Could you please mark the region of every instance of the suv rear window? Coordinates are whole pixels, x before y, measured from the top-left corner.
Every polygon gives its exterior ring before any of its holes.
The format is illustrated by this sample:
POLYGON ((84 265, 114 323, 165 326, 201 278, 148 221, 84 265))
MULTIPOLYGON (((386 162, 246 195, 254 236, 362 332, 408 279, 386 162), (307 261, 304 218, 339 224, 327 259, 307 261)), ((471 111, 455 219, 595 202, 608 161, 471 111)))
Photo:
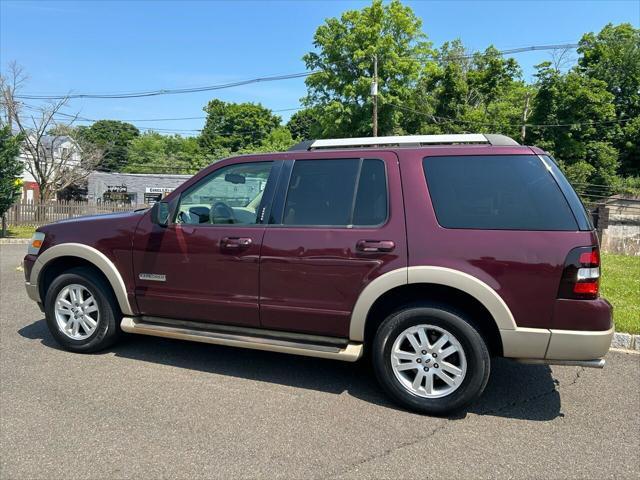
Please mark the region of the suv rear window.
POLYGON ((387 188, 385 166, 383 160, 371 159, 325 159, 321 160, 296 160, 291 174, 286 200, 283 223, 287 225, 316 226, 373 226, 383 224, 387 217, 387 188))
POLYGON ((567 202, 559 187, 542 161, 535 155, 502 155, 498 156, 448 156, 423 158, 423 166, 431 198, 439 224, 445 228, 567 231, 578 230, 577 223, 567 202))

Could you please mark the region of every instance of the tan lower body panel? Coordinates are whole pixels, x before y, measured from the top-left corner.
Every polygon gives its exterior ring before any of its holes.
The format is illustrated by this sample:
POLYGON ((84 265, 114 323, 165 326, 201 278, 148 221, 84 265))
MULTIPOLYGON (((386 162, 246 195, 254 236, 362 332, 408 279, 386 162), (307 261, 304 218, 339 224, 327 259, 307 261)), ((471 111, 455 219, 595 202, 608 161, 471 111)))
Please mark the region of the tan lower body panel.
POLYGON ((552 329, 518 328, 511 330, 500 330, 503 346, 504 357, 520 359, 572 360, 590 360, 602 358, 609 349, 614 332, 613 326, 610 330, 602 331, 559 330, 552 329))
POLYGON ((255 337, 239 334, 214 331, 206 331, 164 324, 146 323, 134 318, 124 317, 121 323, 122 330, 129 333, 139 334, 207 343, 253 349, 271 351, 352 362, 356 361, 362 356, 363 345, 359 343, 349 343, 343 347, 320 345, 315 345, 288 340, 255 337))
POLYGON ((563 330, 550 330, 551 336, 545 358, 556 360, 586 360, 600 358, 606 354, 610 347, 612 338, 614 334, 614 327, 606 331, 585 331, 563 330))
POLYGON ((504 357, 513 358, 526 358, 541 359, 545 357, 551 333, 548 329, 524 328, 517 328, 512 330, 500 330, 500 333, 503 345, 503 353, 504 357))

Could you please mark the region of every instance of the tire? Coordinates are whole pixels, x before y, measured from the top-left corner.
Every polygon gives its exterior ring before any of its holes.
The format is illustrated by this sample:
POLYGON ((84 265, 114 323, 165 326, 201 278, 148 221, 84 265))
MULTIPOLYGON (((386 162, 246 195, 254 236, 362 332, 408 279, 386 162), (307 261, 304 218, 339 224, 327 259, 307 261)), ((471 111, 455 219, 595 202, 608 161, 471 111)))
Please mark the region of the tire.
POLYGON ((490 373, 490 355, 484 339, 463 314, 448 306, 432 304, 411 305, 390 315, 382 323, 376 333, 372 350, 372 362, 377 379, 385 391, 397 402, 408 409, 424 414, 443 415, 457 411, 468 405, 481 395, 488 381, 490 373), (419 348, 416 350, 410 336, 416 341, 419 348), (442 375, 449 377, 447 382, 442 375), (443 335, 449 337, 445 342, 443 335), (417 376, 422 375, 418 383, 417 376))
POLYGON ((73 352, 86 353, 96 352, 108 348, 116 342, 121 332, 119 324, 122 317, 111 288, 102 277, 89 267, 78 267, 69 270, 55 278, 49 287, 45 297, 45 315, 48 328, 56 341, 64 348, 73 352), (87 306, 80 306, 81 312, 73 301, 79 294, 80 298, 79 302, 88 301, 90 295, 94 302, 88 302, 87 306), (67 308, 69 302, 76 310, 75 314, 60 313, 62 308, 66 312, 70 312, 71 307, 67 308), (68 320, 66 329, 62 328, 66 320, 68 320), (74 329, 72 325, 78 325, 74 336, 74 329), (71 321, 76 313, 78 316, 71 321), (56 306, 58 299, 60 303, 56 306))

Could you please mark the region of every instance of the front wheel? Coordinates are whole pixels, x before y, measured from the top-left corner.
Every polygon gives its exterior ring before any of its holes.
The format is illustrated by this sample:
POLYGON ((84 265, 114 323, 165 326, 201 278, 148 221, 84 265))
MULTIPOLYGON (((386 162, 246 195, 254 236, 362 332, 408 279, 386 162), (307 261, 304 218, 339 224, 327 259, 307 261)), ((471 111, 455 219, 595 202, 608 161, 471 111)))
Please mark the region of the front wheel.
POLYGON ((79 267, 70 270, 55 278, 48 289, 45 299, 45 314, 48 327, 56 341, 66 349, 77 352, 89 353, 104 349, 112 345, 118 338, 120 331, 118 323, 121 318, 113 293, 108 285, 96 272, 89 268, 79 267))
POLYGON ((404 309, 389 316, 378 329, 373 346, 373 363, 378 380, 390 396, 407 408, 422 413, 443 415, 462 408, 480 396, 486 385, 490 374, 490 356, 484 340, 477 330, 460 314, 445 306, 421 305, 404 309))

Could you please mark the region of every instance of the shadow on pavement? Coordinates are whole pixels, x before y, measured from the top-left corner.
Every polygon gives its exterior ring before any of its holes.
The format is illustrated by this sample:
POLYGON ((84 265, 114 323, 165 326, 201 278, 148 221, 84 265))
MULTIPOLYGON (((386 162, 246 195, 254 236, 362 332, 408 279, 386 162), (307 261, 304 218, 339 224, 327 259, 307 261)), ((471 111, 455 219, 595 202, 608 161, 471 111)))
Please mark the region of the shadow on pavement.
MULTIPOLYGON (((387 408, 400 409, 389 399, 378 385, 368 361, 364 360, 354 363, 348 363, 291 355, 143 336, 125 334, 116 346, 98 354, 113 354, 120 357, 209 373, 337 394, 347 391, 352 396, 387 408)), ((560 416, 561 400, 549 367, 537 365, 524 365, 502 359, 494 359, 490 380, 482 397, 466 411, 449 417, 453 420, 465 418, 467 413, 539 421, 548 421, 560 416)), ((49 332, 44 319, 22 328, 17 332, 24 338, 41 341, 44 346, 60 349, 49 332)))

